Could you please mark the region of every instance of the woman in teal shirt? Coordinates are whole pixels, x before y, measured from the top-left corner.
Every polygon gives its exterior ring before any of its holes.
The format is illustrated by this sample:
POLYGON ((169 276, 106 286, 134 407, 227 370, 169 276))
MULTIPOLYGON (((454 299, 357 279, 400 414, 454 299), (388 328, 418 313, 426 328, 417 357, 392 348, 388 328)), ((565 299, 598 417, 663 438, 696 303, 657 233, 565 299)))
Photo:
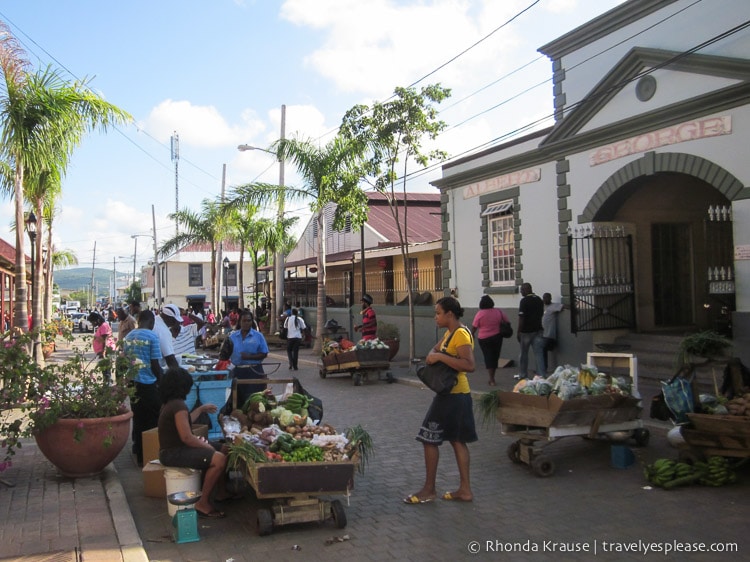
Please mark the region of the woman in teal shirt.
MULTIPOLYGON (((239 319, 239 329, 232 332, 228 335, 221 349, 219 356, 219 360, 230 360, 234 367, 231 375, 239 380, 267 378, 264 372, 262 363, 269 353, 269 349, 263 334, 255 329, 254 315, 250 310, 244 309, 241 313, 239 319)), ((266 385, 238 385, 238 405, 244 404, 245 400, 254 392, 265 390, 266 385)))

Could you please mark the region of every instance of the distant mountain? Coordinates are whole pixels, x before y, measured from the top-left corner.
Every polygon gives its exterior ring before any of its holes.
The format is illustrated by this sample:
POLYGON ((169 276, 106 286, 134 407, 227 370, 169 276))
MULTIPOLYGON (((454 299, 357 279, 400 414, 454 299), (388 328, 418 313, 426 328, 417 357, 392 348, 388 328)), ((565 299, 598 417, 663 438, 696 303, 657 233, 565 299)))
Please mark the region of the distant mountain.
MULTIPOLYGON (((92 279, 92 268, 69 268, 71 269, 55 270, 53 277, 53 282, 58 285, 62 292, 88 290, 91 285, 92 279)), ((110 296, 112 276, 113 271, 101 268, 94 268, 93 272, 94 278, 94 284, 97 297, 106 296, 110 296)), ((127 273, 118 270, 118 287, 124 286, 127 273)))

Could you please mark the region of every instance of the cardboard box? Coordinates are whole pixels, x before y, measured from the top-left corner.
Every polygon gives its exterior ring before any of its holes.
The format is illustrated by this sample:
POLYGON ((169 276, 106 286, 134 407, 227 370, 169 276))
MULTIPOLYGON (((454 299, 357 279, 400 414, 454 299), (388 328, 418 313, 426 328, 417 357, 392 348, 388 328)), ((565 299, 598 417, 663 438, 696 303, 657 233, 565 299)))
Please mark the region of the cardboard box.
MULTIPOLYGON (((158 462, 159 450, 158 428, 153 429, 143 432, 142 436, 143 442, 144 464, 142 471, 144 487, 144 495, 151 497, 166 498, 166 484, 164 476, 165 467, 158 462)), ((204 424, 195 424, 193 427, 193 434, 208 439, 208 427, 204 424)))
MULTIPOLYGON (((160 447, 158 435, 158 427, 142 432, 143 459, 144 466, 148 463, 159 458, 159 449, 160 447)), ((193 425, 193 435, 208 439, 208 426, 204 424, 197 424, 193 425)))
POLYGON ((166 484, 164 476, 164 466, 160 464, 158 460, 146 463, 142 470, 143 477, 144 495, 148 497, 161 498, 166 498, 166 484))

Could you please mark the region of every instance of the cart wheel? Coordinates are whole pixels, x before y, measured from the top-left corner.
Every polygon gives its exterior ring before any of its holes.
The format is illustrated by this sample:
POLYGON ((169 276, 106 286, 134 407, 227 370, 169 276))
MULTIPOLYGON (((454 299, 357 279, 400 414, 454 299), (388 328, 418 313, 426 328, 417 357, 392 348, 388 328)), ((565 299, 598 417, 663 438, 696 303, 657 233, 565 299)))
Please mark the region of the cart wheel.
POLYGON ((537 476, 544 477, 549 477, 554 473, 555 469, 555 465, 553 461, 544 457, 538 457, 533 459, 531 463, 531 467, 533 471, 537 476))
POLYGON ((257 522, 258 532, 260 536, 266 536, 270 535, 273 531, 273 517, 270 509, 262 508, 257 511, 257 522))
POLYGON ((648 445, 650 438, 650 431, 645 428, 636 428, 633 433, 633 437, 637 446, 644 447, 648 445))
POLYGON ((325 379, 327 374, 325 370, 320 368, 319 373, 320 378, 325 379))
POLYGON ((342 529, 346 527, 347 521, 345 511, 343 506, 340 500, 333 500, 331 503, 331 511, 333 519, 337 528, 342 529))
POLYGON ((353 382, 354 386, 361 386, 362 384, 362 376, 360 373, 356 372, 354 373, 353 374, 353 382))
POLYGON ((520 445, 517 441, 512 443, 508 446, 507 451, 508 456, 513 463, 520 464, 522 463, 520 456, 520 445))

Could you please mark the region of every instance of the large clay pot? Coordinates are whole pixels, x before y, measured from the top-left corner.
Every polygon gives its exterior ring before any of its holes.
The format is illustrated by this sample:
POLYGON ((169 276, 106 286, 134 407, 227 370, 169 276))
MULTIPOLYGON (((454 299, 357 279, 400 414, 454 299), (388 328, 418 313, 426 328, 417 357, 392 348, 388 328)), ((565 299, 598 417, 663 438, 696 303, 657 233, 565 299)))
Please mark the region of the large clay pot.
POLYGON ((386 339, 382 341, 389 347, 389 361, 393 360, 400 348, 399 339, 386 339))
POLYGON ((130 431, 130 420, 134 414, 130 411, 113 417, 84 419, 60 419, 53 425, 37 433, 35 437, 39 449, 50 462, 57 467, 65 477, 83 477, 95 475, 103 471, 109 463, 113 461, 126 445, 130 431), (75 438, 76 429, 81 438, 78 442, 75 438))

